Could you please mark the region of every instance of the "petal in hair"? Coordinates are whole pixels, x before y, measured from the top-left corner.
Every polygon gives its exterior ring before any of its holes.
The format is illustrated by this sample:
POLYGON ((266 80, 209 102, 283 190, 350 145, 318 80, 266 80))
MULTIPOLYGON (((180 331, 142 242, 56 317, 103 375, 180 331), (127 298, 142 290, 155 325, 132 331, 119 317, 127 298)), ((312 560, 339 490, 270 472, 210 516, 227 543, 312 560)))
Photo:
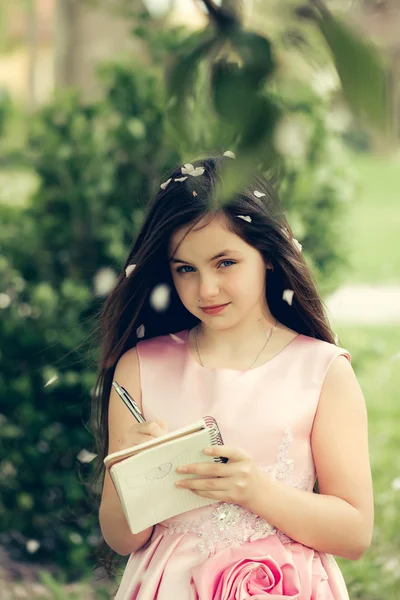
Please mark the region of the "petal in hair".
POLYGON ((260 198, 265 196, 267 194, 258 191, 256 190, 252 193, 258 198, 260 198))
POLYGON ((126 277, 129 277, 130 275, 136 267, 136 264, 130 264, 132 265, 127 265, 129 266, 125 269, 126 277))
POLYGON ((136 334, 138 338, 143 338, 145 334, 145 328, 143 324, 142 325, 141 324, 137 330, 136 329, 136 334))
POLYGON ((250 223, 252 222, 252 221, 251 217, 246 215, 247 216, 241 215, 237 215, 236 214, 237 218, 241 218, 241 219, 246 221, 250 223))
POLYGON ((223 153, 223 156, 225 156, 229 157, 233 159, 237 159, 236 158, 235 154, 231 151, 228 150, 223 153))
POLYGON ((174 181, 178 182, 182 182, 186 180, 187 178, 187 176, 184 177, 178 178, 173 179, 175 180, 174 181))
POLYGON ((294 237, 292 241, 295 246, 298 250, 300 253, 302 250, 302 245, 298 242, 297 238, 296 240, 294 237))
POLYGON ((171 182, 172 178, 170 178, 165 182, 160 185, 161 190, 162 188, 164 191, 170 182, 171 182))

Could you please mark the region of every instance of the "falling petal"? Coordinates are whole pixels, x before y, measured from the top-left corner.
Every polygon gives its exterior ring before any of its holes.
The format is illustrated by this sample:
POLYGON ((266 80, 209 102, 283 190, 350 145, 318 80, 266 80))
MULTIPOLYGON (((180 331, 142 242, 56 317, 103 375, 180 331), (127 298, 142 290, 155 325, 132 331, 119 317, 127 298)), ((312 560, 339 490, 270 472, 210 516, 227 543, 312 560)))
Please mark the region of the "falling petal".
POLYGON ((185 181, 187 178, 187 176, 179 178, 177 178, 174 179, 174 181, 181 182, 185 181))
POLYGON ((285 290, 284 290, 282 298, 285 301, 290 305, 292 305, 292 303, 294 292, 295 291, 287 289, 285 290))
POLYGON ((44 387, 48 387, 49 386, 53 383, 58 379, 58 375, 54 375, 54 376, 50 378, 47 382, 44 387))
POLYGON ((39 549, 40 545, 40 544, 37 540, 31 539, 26 542, 26 548, 28 552, 32 554, 36 552, 39 549))
POLYGON ((302 245, 298 242, 297 238, 296 240, 294 237, 292 241, 295 246, 299 251, 300 253, 302 250, 302 245))
POLYGON ((3 309, 7 308, 10 305, 11 301, 11 297, 7 294, 3 293, 0 293, 0 308, 3 309))
POLYGON ((391 486, 393 490, 398 491, 400 491, 400 477, 396 477, 391 483, 391 486))
POLYGON ((150 303, 154 310, 160 312, 165 311, 168 307, 170 299, 170 287, 166 284, 160 284, 155 287, 151 293, 150 299, 150 303))
POLYGON ((233 159, 237 159, 236 158, 235 154, 231 151, 228 150, 223 153, 223 156, 225 156, 229 157, 233 159))
POLYGON ((267 194, 258 191, 256 190, 252 193, 258 198, 260 198, 265 196, 267 194))
POLYGON ((82 463, 89 463, 93 461, 96 458, 97 454, 92 453, 86 450, 87 449, 83 449, 78 453, 77 457, 78 461, 82 463))
POLYGON ((202 175, 203 175, 204 171, 205 171, 204 167, 198 167, 192 171, 188 172, 188 175, 195 177, 202 175))
POLYGON ((139 338, 143 338, 145 334, 145 328, 143 324, 139 326, 139 327, 136 331, 137 337, 139 338))
POLYGON ((117 281, 117 276, 116 272, 112 269, 108 267, 104 267, 99 269, 94 278, 94 291, 96 296, 106 296, 114 288, 117 281))
POLYGON ((173 178, 169 178, 166 182, 162 183, 160 186, 161 189, 165 190, 168 185, 172 179, 173 178))
POLYGON ((190 163, 186 163, 181 169, 182 174, 188 174, 192 171, 194 170, 194 166, 190 163))
POLYGON ((239 215, 235 215, 238 217, 236 218, 241 218, 241 219, 246 221, 250 223, 252 222, 252 220, 250 216, 239 215))
POLYGON ((129 266, 125 269, 126 277, 129 277, 130 275, 136 267, 136 264, 130 264, 132 265, 127 265, 129 266))
POLYGON ((183 340, 178 336, 174 334, 169 334, 172 339, 176 342, 180 344, 183 344, 184 342, 184 340, 183 340))

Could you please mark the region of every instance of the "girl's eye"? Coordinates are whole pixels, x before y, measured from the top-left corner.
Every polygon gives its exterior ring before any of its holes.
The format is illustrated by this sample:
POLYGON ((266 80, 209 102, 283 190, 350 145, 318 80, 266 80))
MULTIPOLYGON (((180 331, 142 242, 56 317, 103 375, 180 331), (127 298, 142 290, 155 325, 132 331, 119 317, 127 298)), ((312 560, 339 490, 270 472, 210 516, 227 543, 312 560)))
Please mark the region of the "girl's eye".
MULTIPOLYGON (((184 266, 180 267, 179 266, 176 270, 177 273, 187 273, 191 271, 184 271, 184 269, 192 269, 194 268, 187 265, 184 266)), ((236 264, 234 261, 228 260, 223 260, 225 261, 221 261, 218 266, 219 268, 222 264, 226 263, 236 264)), ((229 264, 227 265, 230 266, 229 264)))
POLYGON ((226 263, 236 264, 234 263, 236 262, 229 260, 224 260, 226 261, 222 261, 219 266, 221 266, 221 264, 226 263))
POLYGON ((185 269, 191 269, 192 267, 185 265, 186 266, 178 267, 176 270, 177 273, 187 273, 187 271, 182 270, 185 269))

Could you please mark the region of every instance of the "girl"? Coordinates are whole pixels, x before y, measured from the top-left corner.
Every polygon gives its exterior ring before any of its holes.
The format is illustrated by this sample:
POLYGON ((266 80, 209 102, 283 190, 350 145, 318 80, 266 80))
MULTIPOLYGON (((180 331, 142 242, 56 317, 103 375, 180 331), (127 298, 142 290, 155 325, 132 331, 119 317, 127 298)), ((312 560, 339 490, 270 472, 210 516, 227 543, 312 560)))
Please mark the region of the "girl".
POLYGON ((369 460, 366 404, 346 350, 337 346, 307 265, 272 188, 266 179, 258 175, 229 203, 218 207, 212 195, 222 176, 224 161, 235 159, 232 152, 187 165, 174 171, 155 197, 117 285, 105 303, 102 318, 103 347, 94 409, 97 416, 100 468, 105 455, 142 442, 207 415, 216 417, 225 443, 215 454, 228 457, 230 462, 186 465, 189 478, 181 477, 185 489, 218 502, 177 516, 134 535, 130 533, 109 473, 105 472, 99 516, 103 536, 108 546, 119 555, 130 555, 116 598, 120 600, 240 600, 255 598, 314 600, 348 599, 345 583, 332 554, 357 561, 370 545, 373 527, 373 495, 369 460), (132 393, 148 422, 138 425, 111 387, 113 377, 132 393), (168 293, 166 304, 159 300, 168 293))

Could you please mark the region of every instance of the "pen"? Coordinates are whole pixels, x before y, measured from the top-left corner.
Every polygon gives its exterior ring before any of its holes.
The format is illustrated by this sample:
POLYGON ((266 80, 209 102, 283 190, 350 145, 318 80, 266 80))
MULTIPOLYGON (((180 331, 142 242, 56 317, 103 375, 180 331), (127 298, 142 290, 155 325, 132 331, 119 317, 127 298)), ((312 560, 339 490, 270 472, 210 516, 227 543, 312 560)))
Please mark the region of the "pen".
POLYGON ((126 389, 121 386, 114 380, 112 384, 115 390, 137 421, 137 422, 141 423, 146 421, 139 408, 134 400, 127 391, 126 389))

